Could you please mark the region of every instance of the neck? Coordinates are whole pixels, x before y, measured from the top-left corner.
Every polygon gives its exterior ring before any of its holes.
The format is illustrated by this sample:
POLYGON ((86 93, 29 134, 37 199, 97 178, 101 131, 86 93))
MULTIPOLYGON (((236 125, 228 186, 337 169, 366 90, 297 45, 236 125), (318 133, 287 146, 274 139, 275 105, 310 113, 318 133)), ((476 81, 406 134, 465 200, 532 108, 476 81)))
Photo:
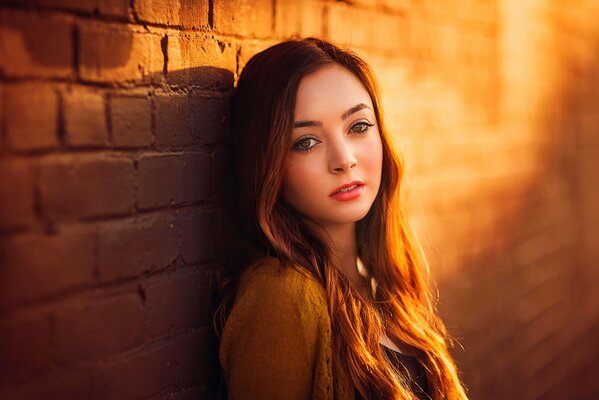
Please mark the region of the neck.
POLYGON ((356 266, 356 259, 358 254, 357 250, 356 231, 356 224, 353 222, 346 224, 327 225, 322 227, 318 227, 317 234, 331 247, 334 265, 339 269, 358 290, 362 290, 363 286, 362 279, 358 273, 356 266))

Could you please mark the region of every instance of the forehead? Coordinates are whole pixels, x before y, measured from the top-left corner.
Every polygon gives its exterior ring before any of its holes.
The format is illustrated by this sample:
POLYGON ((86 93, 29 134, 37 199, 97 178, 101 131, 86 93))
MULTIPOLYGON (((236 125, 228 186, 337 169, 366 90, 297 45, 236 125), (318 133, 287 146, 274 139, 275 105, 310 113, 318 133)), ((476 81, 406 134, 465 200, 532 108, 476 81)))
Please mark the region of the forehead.
POLYGON ((338 117, 345 111, 359 103, 363 103, 373 108, 372 101, 366 89, 359 79, 351 72, 337 64, 333 64, 324 67, 302 78, 299 85, 296 99, 295 114, 295 119, 316 118, 321 115, 331 113, 335 113, 338 117))

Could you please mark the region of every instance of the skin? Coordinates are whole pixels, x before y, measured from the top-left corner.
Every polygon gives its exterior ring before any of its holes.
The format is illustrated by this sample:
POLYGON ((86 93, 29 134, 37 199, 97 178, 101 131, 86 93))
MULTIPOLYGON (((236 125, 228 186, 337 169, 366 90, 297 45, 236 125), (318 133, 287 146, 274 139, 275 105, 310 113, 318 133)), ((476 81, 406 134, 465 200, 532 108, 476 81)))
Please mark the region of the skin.
MULTIPOLYGON (((307 221, 322 239, 331 245, 336 265, 355 287, 366 297, 367 285, 357 272, 356 265, 357 250, 356 237, 356 222, 365 217, 375 200, 381 181, 383 155, 382 142, 371 98, 359 79, 343 67, 333 64, 306 76, 300 82, 297 94, 294 123, 300 125, 292 130, 291 147, 287 150, 282 195, 286 202, 307 217, 307 221), (358 198, 348 201, 339 201, 329 197, 339 186, 353 181, 361 181, 366 185, 358 198), (309 151, 298 151, 298 147, 309 151)), ((405 346, 397 346, 383 331, 378 342, 399 352, 410 354, 410 350, 405 346)))
POLYGON ((319 224, 308 221, 320 236, 331 245, 336 264, 358 290, 365 291, 365 286, 356 269, 357 248, 355 230, 356 222, 366 216, 376 197, 381 182, 382 162, 382 143, 371 99, 366 89, 355 75, 337 64, 332 64, 306 76, 301 80, 297 92, 294 123, 312 121, 317 123, 294 127, 290 147, 287 151, 282 195, 288 204, 319 224), (361 181, 366 185, 358 199, 347 201, 336 200, 329 196, 337 187, 353 181, 361 181), (308 149, 305 153, 296 148, 308 149))

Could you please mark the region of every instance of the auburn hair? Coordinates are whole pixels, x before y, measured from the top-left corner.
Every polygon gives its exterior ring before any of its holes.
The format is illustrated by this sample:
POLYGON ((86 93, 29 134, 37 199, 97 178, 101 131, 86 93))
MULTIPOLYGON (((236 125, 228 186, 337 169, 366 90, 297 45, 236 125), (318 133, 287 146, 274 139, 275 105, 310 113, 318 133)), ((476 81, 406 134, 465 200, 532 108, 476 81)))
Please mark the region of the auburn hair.
POLYGON ((331 321, 333 360, 347 370, 355 387, 364 398, 401 399, 415 399, 407 384, 388 361, 380 347, 379 340, 384 324, 387 336, 396 343, 402 342, 416 349, 425 369, 433 399, 467 399, 454 362, 447 349, 451 341, 435 307, 424 273, 429 271, 426 260, 407 224, 408 219, 400 192, 404 166, 400 153, 394 149, 384 125, 379 91, 373 74, 366 62, 352 52, 315 38, 289 40, 275 45, 253 56, 242 71, 232 101, 230 122, 235 168, 237 242, 229 264, 231 269, 223 281, 221 289, 224 297, 215 314, 214 327, 219 337, 233 302, 241 273, 264 254, 278 257, 284 266, 303 269, 314 275, 325 288, 331 321), (281 194, 285 157, 290 144, 298 86, 304 76, 333 63, 346 68, 360 80, 371 97, 383 147, 383 163, 380 189, 371 208, 365 217, 356 223, 358 254, 369 274, 377 283, 376 296, 368 299, 363 297, 333 263, 331 250, 310 228, 301 215, 284 201, 281 194))

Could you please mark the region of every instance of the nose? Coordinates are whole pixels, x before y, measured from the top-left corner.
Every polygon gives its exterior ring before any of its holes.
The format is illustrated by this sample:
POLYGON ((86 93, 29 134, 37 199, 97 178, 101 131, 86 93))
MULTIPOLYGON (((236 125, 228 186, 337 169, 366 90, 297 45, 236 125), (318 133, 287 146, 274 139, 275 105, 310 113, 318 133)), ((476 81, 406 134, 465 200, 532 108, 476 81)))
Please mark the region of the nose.
POLYGON ((358 161, 355 155, 355 153, 351 145, 343 141, 343 139, 331 145, 330 167, 329 168, 332 173, 341 173, 349 171, 357 165, 358 161))

